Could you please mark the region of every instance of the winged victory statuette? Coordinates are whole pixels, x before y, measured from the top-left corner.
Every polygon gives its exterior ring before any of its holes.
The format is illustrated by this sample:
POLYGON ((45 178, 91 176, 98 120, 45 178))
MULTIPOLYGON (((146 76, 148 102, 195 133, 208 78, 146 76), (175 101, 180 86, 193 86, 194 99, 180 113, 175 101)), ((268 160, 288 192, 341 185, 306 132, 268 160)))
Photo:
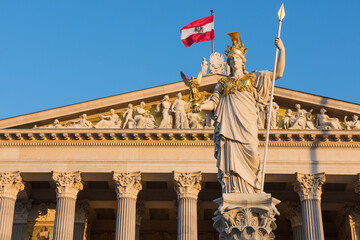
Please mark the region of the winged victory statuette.
POLYGON ((192 102, 193 105, 199 105, 199 101, 200 101, 202 97, 198 89, 198 88, 200 85, 202 78, 202 71, 200 71, 197 78, 195 79, 194 75, 193 77, 192 75, 190 79, 189 76, 184 74, 185 73, 181 72, 181 76, 186 86, 189 87, 189 102, 192 102))

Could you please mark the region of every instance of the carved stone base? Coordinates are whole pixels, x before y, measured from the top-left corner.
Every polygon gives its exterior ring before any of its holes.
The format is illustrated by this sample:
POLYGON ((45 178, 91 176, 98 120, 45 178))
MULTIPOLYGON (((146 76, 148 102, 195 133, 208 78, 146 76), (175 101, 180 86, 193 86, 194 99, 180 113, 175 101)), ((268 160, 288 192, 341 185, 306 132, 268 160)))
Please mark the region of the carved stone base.
POLYGON ((224 193, 222 197, 213 201, 219 205, 219 207, 215 214, 213 227, 220 233, 219 238, 221 240, 251 240, 274 239, 275 237, 272 231, 277 227, 275 223, 275 215, 279 213, 275 206, 281 202, 273 197, 269 194, 264 193, 250 194, 224 193))

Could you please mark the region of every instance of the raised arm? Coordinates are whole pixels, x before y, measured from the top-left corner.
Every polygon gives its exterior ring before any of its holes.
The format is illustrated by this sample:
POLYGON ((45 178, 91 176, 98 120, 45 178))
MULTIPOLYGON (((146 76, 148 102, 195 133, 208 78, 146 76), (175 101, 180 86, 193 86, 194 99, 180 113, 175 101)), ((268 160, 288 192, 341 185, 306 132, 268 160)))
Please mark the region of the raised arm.
POLYGON ((282 77, 283 75, 284 70, 285 66, 285 49, 284 45, 282 41, 279 37, 276 37, 275 40, 275 45, 279 50, 279 55, 276 72, 275 79, 278 79, 282 77))

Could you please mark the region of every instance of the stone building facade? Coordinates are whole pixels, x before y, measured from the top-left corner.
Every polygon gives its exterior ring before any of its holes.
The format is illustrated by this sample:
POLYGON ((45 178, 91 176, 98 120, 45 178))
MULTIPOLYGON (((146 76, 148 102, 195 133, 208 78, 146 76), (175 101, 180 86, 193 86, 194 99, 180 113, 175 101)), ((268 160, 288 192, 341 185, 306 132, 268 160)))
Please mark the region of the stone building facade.
MULTIPOLYGON (((109 97, 21 116, 0 120, 0 240, 59 240, 104 240, 117 239, 168 240, 173 239, 190 240, 205 240, 218 239, 218 234, 212 225, 217 206, 213 201, 221 196, 221 189, 216 177, 217 171, 213 150, 211 118, 203 113, 195 116, 188 113, 188 108, 184 108, 184 113, 172 107, 175 101, 187 101, 188 90, 181 81, 171 84, 109 97), (183 122, 177 124, 181 116, 186 116, 187 125, 183 122)), ((360 239, 360 133, 358 120, 355 116, 360 115, 360 105, 281 88, 275 88, 275 100, 277 106, 276 123, 270 133, 270 144, 265 183, 265 191, 282 202, 277 206, 281 216, 276 217, 277 228, 274 232, 277 239, 360 239), (307 117, 300 120, 300 113, 307 117)), ((209 95, 222 74, 204 75, 200 90, 205 96, 209 95)), ((264 116, 259 122, 259 150, 263 154, 265 139, 265 131, 261 126, 264 116)), ((259 116, 266 113, 266 106, 259 107, 259 116)))

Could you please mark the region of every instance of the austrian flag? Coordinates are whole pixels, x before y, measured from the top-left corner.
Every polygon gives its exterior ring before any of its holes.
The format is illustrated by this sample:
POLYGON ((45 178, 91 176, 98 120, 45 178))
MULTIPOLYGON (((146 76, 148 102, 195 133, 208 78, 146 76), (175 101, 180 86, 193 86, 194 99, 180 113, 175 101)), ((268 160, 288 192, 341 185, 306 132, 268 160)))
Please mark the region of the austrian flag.
POLYGON ((181 29, 181 40, 187 48, 196 42, 197 43, 199 42, 213 40, 214 38, 214 15, 209 16, 192 22, 185 26, 181 29))

